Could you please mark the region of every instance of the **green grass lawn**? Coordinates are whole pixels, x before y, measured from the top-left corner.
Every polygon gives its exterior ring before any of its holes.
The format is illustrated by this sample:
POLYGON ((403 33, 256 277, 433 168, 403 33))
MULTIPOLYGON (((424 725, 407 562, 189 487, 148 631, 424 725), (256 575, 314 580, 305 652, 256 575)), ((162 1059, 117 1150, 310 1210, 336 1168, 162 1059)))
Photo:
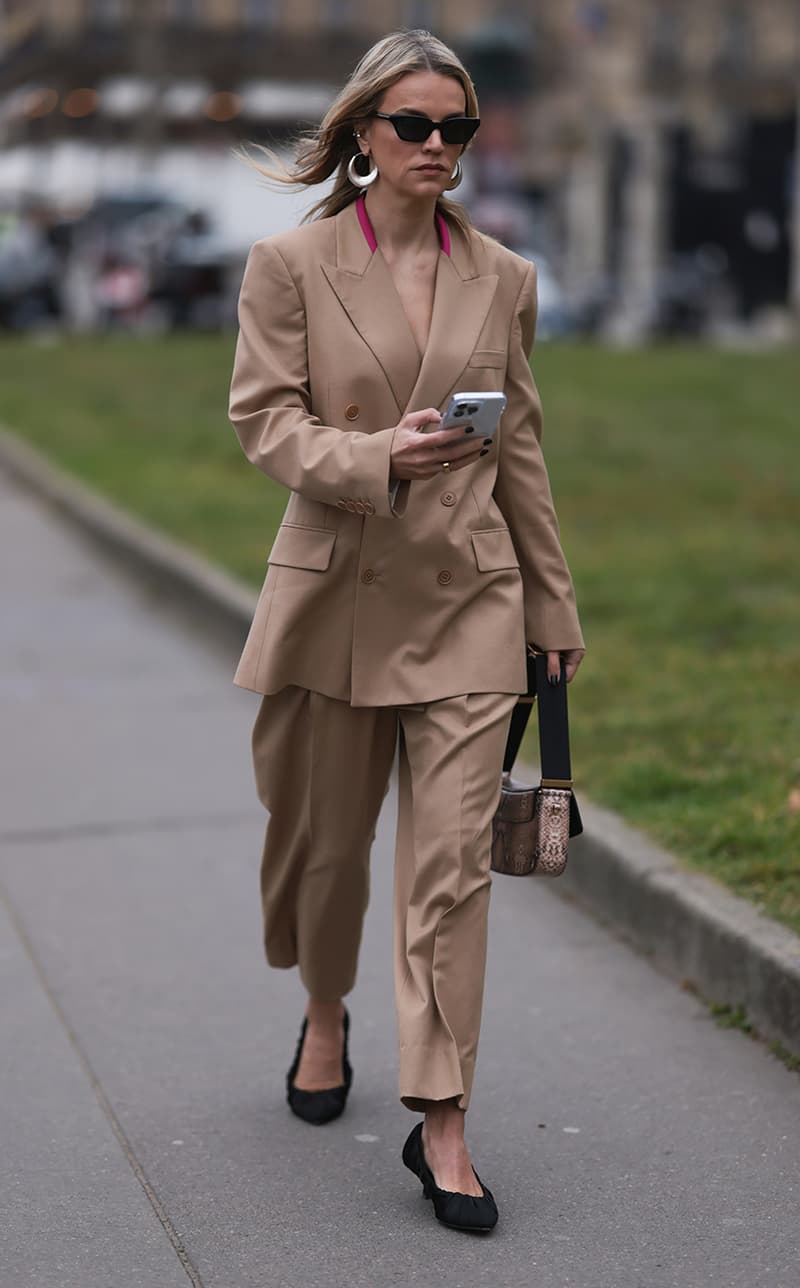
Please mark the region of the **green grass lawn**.
MULTIPOLYGON (((545 448, 567 553, 573 573, 589 652, 570 692, 574 766, 579 792, 622 813, 691 864, 702 868, 800 932, 800 452, 797 447, 800 364, 796 351, 746 355, 675 346, 626 353, 588 346, 541 345, 533 364, 545 407, 545 448)), ((258 585, 286 494, 245 462, 225 411, 234 338, 136 340, 108 338, 36 346, 10 339, 0 344, 0 418, 109 496, 258 585)))

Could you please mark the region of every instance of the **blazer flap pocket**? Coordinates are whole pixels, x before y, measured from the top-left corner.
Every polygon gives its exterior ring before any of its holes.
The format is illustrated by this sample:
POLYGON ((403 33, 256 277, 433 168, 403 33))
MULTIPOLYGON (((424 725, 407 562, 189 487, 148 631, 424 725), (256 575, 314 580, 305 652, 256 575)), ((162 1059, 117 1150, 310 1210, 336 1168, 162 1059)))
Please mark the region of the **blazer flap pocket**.
POLYGON ((477 349, 473 351, 468 365, 479 367, 502 368, 506 365, 507 357, 507 352, 503 349, 477 349))
POLYGON ((337 533, 333 530, 284 523, 280 526, 270 552, 268 563, 317 571, 325 571, 329 566, 337 533))
POLYGON ((471 535, 472 544, 478 569, 482 572, 488 572, 519 567, 519 563, 510 533, 507 528, 474 531, 471 535))

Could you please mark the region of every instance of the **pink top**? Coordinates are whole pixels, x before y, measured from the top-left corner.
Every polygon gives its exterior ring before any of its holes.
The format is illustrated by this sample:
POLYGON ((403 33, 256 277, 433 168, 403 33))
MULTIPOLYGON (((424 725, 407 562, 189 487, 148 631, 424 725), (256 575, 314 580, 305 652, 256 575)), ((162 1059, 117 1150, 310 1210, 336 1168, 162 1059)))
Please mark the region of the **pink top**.
MULTIPOLYGON (((372 224, 365 206, 366 194, 362 192, 356 200, 356 206, 359 222, 370 249, 373 254, 377 247, 377 241, 372 224)), ((451 244, 449 231, 446 221, 438 210, 435 213, 435 220, 441 249, 447 256, 451 256, 451 244)))

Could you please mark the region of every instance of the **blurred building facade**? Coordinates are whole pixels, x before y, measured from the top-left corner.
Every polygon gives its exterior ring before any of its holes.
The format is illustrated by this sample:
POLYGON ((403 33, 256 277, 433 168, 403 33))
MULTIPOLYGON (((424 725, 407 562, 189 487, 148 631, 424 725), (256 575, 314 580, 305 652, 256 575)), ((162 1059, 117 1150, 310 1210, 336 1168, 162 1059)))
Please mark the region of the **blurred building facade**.
MULTIPOLYGON (((564 90, 570 105, 553 104, 553 116, 572 125, 574 154, 568 182, 572 230, 568 237, 573 273, 584 274, 599 260, 617 279, 624 313, 630 322, 646 310, 668 266, 695 265, 697 289, 719 293, 719 306, 747 319, 786 308, 800 318, 800 182, 798 116, 800 85, 800 6, 793 0, 705 0, 702 5, 683 0, 618 0, 617 4, 580 6, 592 29, 577 50, 564 90)), ((538 126, 548 133, 541 115, 534 115, 538 126)))
MULTIPOLYGON (((233 139, 282 138, 299 125, 317 120, 366 47, 387 30, 421 26, 437 32, 463 55, 477 83, 484 123, 471 152, 466 197, 489 230, 551 258, 572 299, 597 297, 618 334, 638 334, 651 323, 654 308, 710 308, 720 316, 747 320, 784 311, 800 317, 800 208, 797 123, 800 80, 800 0, 581 0, 526 0, 498 5, 478 0, 303 0, 5 0, 0 13, 0 128, 5 151, 46 149, 64 141, 100 149, 129 148, 144 157, 193 145, 210 159, 229 153, 233 139)), ((92 182, 104 182, 100 165, 92 182)))

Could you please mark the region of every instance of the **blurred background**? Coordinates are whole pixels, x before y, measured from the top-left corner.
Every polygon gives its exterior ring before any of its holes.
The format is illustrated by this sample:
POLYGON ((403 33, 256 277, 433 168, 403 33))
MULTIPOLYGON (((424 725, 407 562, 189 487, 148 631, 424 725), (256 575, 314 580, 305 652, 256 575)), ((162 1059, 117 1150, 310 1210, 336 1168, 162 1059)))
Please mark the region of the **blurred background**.
POLYGON ((269 191, 231 151, 239 140, 286 145, 293 132, 316 122, 364 50, 379 36, 400 26, 427 27, 457 48, 476 81, 483 119, 459 194, 480 226, 538 262, 541 296, 539 339, 581 333, 629 344, 658 335, 687 334, 721 343, 778 344, 793 336, 800 314, 800 211, 797 120, 800 97, 800 0, 524 0, 500 5, 484 0, 285 0, 0 0, 0 326, 15 332, 44 327, 207 328, 231 325, 244 256, 252 240, 295 223, 309 198, 269 191))
POLYGON ((458 192, 478 225, 538 263, 539 315, 532 364, 545 409, 545 452, 588 645, 570 709, 578 790, 618 811, 800 933, 800 596, 800 470, 798 466, 800 279, 800 0, 374 0, 0 0, 0 421, 113 500, 258 587, 286 501, 285 489, 246 464, 227 418, 237 293, 252 241, 295 224, 321 192, 277 193, 232 152, 242 142, 288 149, 295 133, 316 123, 367 47, 397 27, 427 27, 456 48, 476 81, 483 118, 458 192))

